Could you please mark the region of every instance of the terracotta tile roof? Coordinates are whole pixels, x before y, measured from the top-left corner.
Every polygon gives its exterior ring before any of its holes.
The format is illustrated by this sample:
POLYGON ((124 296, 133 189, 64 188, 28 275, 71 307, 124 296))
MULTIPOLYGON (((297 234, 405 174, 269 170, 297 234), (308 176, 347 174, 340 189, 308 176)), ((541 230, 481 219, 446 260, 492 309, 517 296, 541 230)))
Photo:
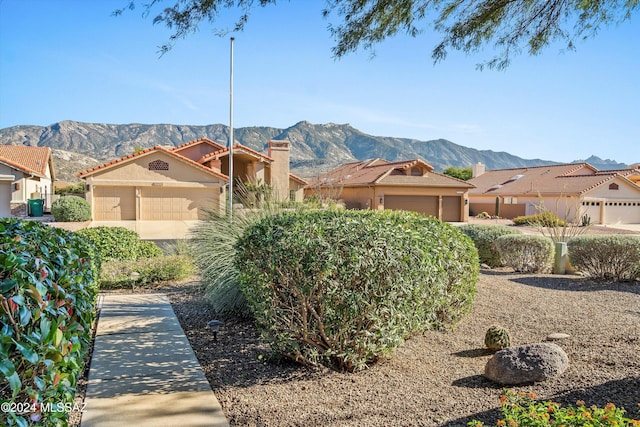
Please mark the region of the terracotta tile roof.
POLYGON ((308 181, 298 176, 291 173, 289 175, 290 179, 292 179, 304 185, 308 185, 309 183, 308 181))
POLYGON ((467 182, 433 172, 433 167, 419 159, 391 162, 381 159, 375 159, 367 161, 348 163, 337 168, 314 179, 309 183, 309 187, 341 186, 345 187, 358 186, 387 185, 456 187, 464 187, 469 188, 474 187, 467 182), (403 171, 419 165, 427 172, 425 176, 415 176, 405 175, 403 171))
POLYGON ((617 176, 634 185, 631 181, 614 172, 599 171, 587 163, 581 163, 510 169, 492 170, 470 180, 477 188, 470 190, 470 195, 505 195, 514 196, 523 195, 554 194, 577 195, 582 194, 609 181, 615 180, 617 176))
POLYGON ((172 151, 179 151, 192 146, 199 144, 204 143, 208 144, 212 146, 217 150, 223 149, 225 146, 207 138, 200 138, 195 140, 194 140, 180 145, 172 148, 172 151))
POLYGON ((42 177, 46 177, 47 165, 50 165, 51 178, 53 179, 54 174, 51 155, 51 149, 47 147, 17 146, 11 145, 0 145, 0 161, 12 167, 14 167, 25 172, 35 174, 42 177))
POLYGON ((147 155, 151 153, 160 151, 165 153, 202 170, 219 177, 228 180, 228 176, 214 170, 187 158, 177 153, 172 149, 161 146, 156 146, 122 157, 123 158, 113 160, 78 173, 77 177, 84 178, 95 173, 129 161, 135 158, 147 155))
MULTIPOLYGON (((233 147, 235 153, 238 151, 243 152, 259 159, 265 160, 270 163, 274 161, 274 159, 264 154, 243 145, 239 144, 235 144, 233 147)), ((212 160, 228 155, 229 151, 229 148, 224 148, 217 151, 213 152, 201 157, 198 161, 200 163, 205 163, 212 160)))

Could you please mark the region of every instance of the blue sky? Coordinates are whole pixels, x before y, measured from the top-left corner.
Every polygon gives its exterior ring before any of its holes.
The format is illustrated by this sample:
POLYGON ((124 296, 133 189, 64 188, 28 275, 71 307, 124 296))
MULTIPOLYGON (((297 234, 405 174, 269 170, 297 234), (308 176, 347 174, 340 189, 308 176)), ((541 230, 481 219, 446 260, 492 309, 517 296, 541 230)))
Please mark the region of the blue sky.
MULTIPOLYGON (((507 71, 477 71, 475 65, 492 56, 488 50, 473 56, 452 52, 444 62, 434 65, 429 54, 439 39, 428 33, 416 38, 398 36, 378 46, 374 58, 365 50, 335 61, 331 53, 333 42, 321 13, 324 0, 299 0, 253 11, 245 31, 235 35, 234 68, 234 127, 267 126, 286 128, 304 119, 313 123, 348 123, 367 134, 428 140, 442 138, 464 146, 506 152, 525 158, 539 158, 566 162, 594 155, 626 163, 640 162, 640 16, 600 31, 597 36, 577 45, 577 51, 564 53, 554 46, 534 58, 524 54, 515 57, 507 71)), ((160 58, 157 47, 168 40, 169 31, 142 17, 142 6, 119 17, 110 16, 113 10, 127 4, 127 0, 0 0, 0 129, 16 125, 47 125, 64 120, 103 123, 164 123, 198 125, 229 122, 229 37, 216 37, 210 26, 202 26, 199 32, 177 43, 173 50, 160 58)))

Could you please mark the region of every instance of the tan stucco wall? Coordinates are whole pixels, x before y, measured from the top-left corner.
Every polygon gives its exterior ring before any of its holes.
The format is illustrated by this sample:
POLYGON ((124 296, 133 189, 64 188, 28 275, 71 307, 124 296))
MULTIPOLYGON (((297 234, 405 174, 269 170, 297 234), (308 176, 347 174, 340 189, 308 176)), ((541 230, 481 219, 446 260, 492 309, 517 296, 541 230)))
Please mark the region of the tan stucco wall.
POLYGON ((289 176, 290 170, 289 166, 290 150, 288 142, 280 141, 270 141, 269 156, 273 159, 273 163, 271 165, 270 184, 273 191, 273 195, 276 200, 283 201, 289 200, 289 176))
POLYGON ((11 202, 12 192, 11 190, 14 177, 15 176, 2 174, 0 172, 0 217, 11 217, 11 202))

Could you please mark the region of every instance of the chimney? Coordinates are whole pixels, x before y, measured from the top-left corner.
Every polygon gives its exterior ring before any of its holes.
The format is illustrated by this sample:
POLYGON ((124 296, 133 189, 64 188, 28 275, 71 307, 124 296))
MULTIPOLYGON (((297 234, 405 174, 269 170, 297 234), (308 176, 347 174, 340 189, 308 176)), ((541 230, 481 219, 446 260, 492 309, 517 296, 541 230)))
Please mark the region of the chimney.
POLYGON ((484 164, 480 162, 478 162, 472 166, 472 178, 478 177, 479 176, 485 173, 486 168, 484 164))
POLYGON ((290 167, 289 163, 290 159, 290 145, 289 141, 275 140, 270 140, 268 143, 268 156, 274 160, 271 166, 271 186, 273 190, 273 195, 276 200, 285 201, 289 199, 289 175, 290 167))

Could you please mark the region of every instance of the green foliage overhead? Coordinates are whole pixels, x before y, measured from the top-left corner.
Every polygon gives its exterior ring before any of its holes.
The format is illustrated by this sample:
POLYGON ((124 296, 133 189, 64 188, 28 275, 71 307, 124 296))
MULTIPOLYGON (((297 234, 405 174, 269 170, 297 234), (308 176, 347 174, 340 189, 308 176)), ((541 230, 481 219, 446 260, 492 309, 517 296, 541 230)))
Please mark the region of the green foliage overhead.
POLYGON ((491 224, 465 224, 460 227, 461 231, 471 238, 477 248, 480 262, 485 263, 491 267, 497 267, 504 266, 504 262, 496 246, 496 239, 502 235, 522 234, 521 231, 508 226, 491 224))
POLYGON ((567 244, 570 261, 574 268, 595 279, 606 281, 627 281, 640 280, 640 236, 634 235, 582 235, 570 239, 567 244))
MULTIPOLYGON (((462 1, 458 0, 328 0, 322 13, 329 22, 329 29, 336 44, 331 50, 337 58, 361 48, 372 49, 379 43, 399 33, 403 33, 416 37, 428 31, 440 32, 441 40, 432 50, 432 57, 437 61, 445 59, 449 48, 469 53, 477 51, 487 45, 494 45, 501 53, 484 63, 490 67, 504 68, 513 53, 524 50, 535 56, 554 41, 573 49, 576 41, 594 35, 601 27, 617 23, 630 18, 640 5, 639 0, 592 0, 574 1, 537 0, 517 1, 492 0, 462 1)), ((216 32, 220 35, 243 30, 253 9, 276 4, 276 0, 177 0, 170 6, 155 0, 144 4, 144 14, 153 16, 153 24, 165 24, 172 32, 168 42, 160 48, 163 53, 168 51, 177 40, 197 31, 202 22, 219 25, 219 16, 230 9, 237 14, 233 28, 218 28, 216 32)), ((127 7, 114 11, 115 16, 121 14, 126 8, 135 9, 136 1, 130 0, 127 7)))
POLYGON ((459 168, 454 166, 450 166, 443 170, 443 174, 462 180, 468 180, 472 178, 473 173, 471 168, 459 168))
MULTIPOLYGON (((43 403, 73 405, 77 380, 81 375, 91 336, 91 330, 95 315, 95 299, 97 292, 97 267, 94 262, 91 246, 78 236, 65 230, 49 227, 38 222, 1 219, 0 224, 0 323, 1 327, 0 354, 0 401, 19 403, 32 402, 37 408, 43 403)), ((21 413, 0 411, 0 425, 39 425, 48 426, 67 425, 69 412, 38 411, 21 413)))
POLYGON ((64 196, 52 203, 51 212, 56 221, 61 222, 84 222, 91 219, 91 205, 83 198, 75 196, 64 196))
POLYGON ((361 369, 378 358, 388 355, 408 336, 429 329, 445 328, 453 324, 472 307, 478 275, 478 257, 472 242, 452 226, 414 212, 324 210, 326 211, 287 212, 265 217, 247 228, 238 242, 235 263, 240 272, 241 284, 262 335, 276 352, 295 361, 307 364, 325 364, 335 369, 351 371, 361 369))

